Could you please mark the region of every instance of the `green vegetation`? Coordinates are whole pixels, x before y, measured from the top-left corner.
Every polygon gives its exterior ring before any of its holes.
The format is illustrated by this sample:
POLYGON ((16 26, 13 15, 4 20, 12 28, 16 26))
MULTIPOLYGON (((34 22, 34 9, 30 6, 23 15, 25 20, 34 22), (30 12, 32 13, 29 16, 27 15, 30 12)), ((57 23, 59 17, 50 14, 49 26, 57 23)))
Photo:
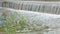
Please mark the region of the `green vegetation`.
POLYGON ((21 32, 25 27, 27 23, 27 22, 23 15, 19 15, 16 11, 13 15, 12 11, 11 13, 8 13, 10 14, 6 16, 4 13, 2 20, 4 21, 4 26, 0 26, 0 30, 2 31, 2 34, 6 34, 4 33, 9 34, 16 34, 17 31, 21 32), (21 18, 21 19, 17 19, 17 15, 19 18, 21 18), (16 16, 14 15, 15 13, 16 15, 16 16))
MULTIPOLYGON (((6 12, 4 15, 4 12, 1 18, 0 16, 0 20, 3 20, 4 24, 5 25, 0 26, 0 30, 2 31, 2 34, 16 34, 18 33, 23 34, 21 32, 25 29, 23 28, 27 28, 25 27, 29 24, 27 24, 27 20, 25 18, 22 14, 18 14, 17 12, 9 12, 7 16, 6 12)), ((37 30, 35 28, 31 29, 29 28, 27 29, 32 31, 30 32, 38 32, 39 30, 39 33, 37 34, 43 34, 44 31, 48 31, 47 30, 49 27, 45 25, 43 27, 41 23, 40 28, 41 29, 37 30)), ((33 26, 32 24, 31 26, 33 26)))

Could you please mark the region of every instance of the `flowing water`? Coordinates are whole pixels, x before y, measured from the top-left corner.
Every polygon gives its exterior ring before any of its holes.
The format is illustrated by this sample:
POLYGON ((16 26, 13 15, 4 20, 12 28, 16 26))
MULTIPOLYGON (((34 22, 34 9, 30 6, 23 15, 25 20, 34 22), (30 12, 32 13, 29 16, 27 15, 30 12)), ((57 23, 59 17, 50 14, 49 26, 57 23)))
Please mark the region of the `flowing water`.
POLYGON ((19 2, 15 1, 17 2, 14 2, 10 1, 12 2, 8 1, 9 2, 5 1, 6 2, 2 1, 4 2, 0 1, 0 7, 4 7, 16 9, 22 10, 35 11, 47 13, 58 14, 60 14, 60 7, 59 3, 48 3, 50 2, 46 3, 44 3, 40 2, 42 3, 34 2, 19 2))
MULTIPOLYGON (((60 14, 60 5, 58 4, 53 3, 51 4, 51 3, 31 3, 31 2, 0 2, 0 7, 7 7, 8 9, 5 8, 0 8, 0 15, 2 14, 3 11, 7 10, 7 11, 11 11, 14 12, 15 11, 24 15, 25 17, 29 22, 28 22, 28 26, 25 28, 25 30, 23 30, 24 33, 21 33, 21 34, 41 34, 41 31, 39 31, 41 27, 42 28, 40 25, 43 24, 42 26, 44 27, 44 25, 48 26, 49 28, 47 29, 48 32, 45 32, 46 30, 44 30, 44 32, 43 32, 44 34, 60 34, 60 15, 56 15, 56 14, 60 14), (19 9, 19 10, 14 10, 14 9, 19 9), (13 9, 9 9, 9 8, 13 8, 13 9), (27 10, 27 11, 24 11, 24 10, 27 10), (42 14, 41 12, 43 12, 42 14), (49 15, 48 13, 50 13, 49 15), (28 29, 28 28, 30 28, 28 29), (29 30, 30 29, 30 30, 29 30), (32 31, 33 30, 33 31, 32 31)), ((0 25, 2 25, 4 23, 0 21, 0 25)), ((1 16, 0 16, 1 17, 1 16)))
MULTIPOLYGON (((28 25, 26 27, 23 31, 24 32, 20 34, 60 34, 60 15, 53 14, 43 13, 39 12, 41 13, 37 12, 29 11, 20 10, 16 10, 8 8, 0 8, 1 11, 0 10, 0 14, 1 16, 1 12, 2 12, 6 10, 6 11, 11 12, 16 12, 20 13, 25 16, 25 17, 28 21, 28 25), (43 28, 46 26, 50 27, 49 28, 45 30, 43 28), (39 31, 42 30, 44 31, 39 31), (41 26, 42 24, 42 28, 41 26), (43 29, 40 29, 41 28, 43 29), (42 32, 44 33, 41 33, 42 32)), ((1 25, 1 21, 0 23, 1 25)))

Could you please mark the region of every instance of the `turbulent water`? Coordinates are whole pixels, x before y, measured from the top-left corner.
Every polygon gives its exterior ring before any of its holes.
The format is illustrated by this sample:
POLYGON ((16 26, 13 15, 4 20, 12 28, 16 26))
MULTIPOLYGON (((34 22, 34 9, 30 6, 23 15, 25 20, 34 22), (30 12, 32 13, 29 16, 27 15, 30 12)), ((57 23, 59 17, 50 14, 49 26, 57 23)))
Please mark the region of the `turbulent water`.
POLYGON ((48 2, 18 2, 16 1, 14 2, 10 0, 11 1, 0 1, 0 7, 4 7, 16 9, 26 10, 30 11, 34 11, 47 13, 56 14, 60 14, 60 4, 56 2, 57 3, 53 2, 52 3, 48 2))
MULTIPOLYGON (((42 26, 46 25, 46 26, 50 27, 47 30, 48 30, 48 32, 46 32, 44 31, 44 34, 60 34, 60 15, 56 15, 57 14, 39 13, 39 12, 33 12, 34 11, 14 10, 14 9, 9 9, 9 8, 0 8, 0 15, 2 14, 3 11, 8 11, 8 12, 18 12, 20 14, 24 15, 26 19, 28 20, 28 24, 29 26, 26 27, 26 28, 30 28, 31 30, 27 31, 26 29, 24 32, 28 32, 23 34, 41 34, 39 30, 41 27, 40 27, 41 24, 44 24, 42 26), (30 31, 35 29, 36 31, 32 31, 31 33, 30 31)), ((1 24, 1 21, 0 24, 1 24)), ((1 17, 1 16, 0 16, 1 17)))

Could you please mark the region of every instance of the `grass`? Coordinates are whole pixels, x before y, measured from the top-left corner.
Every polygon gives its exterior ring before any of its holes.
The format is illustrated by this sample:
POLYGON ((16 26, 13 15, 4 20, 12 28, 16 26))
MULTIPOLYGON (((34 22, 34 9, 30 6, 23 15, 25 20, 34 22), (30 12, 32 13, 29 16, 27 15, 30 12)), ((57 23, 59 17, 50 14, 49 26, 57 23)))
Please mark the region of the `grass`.
MULTIPOLYGON (((16 34, 18 33, 23 34, 21 33, 27 25, 27 21, 23 15, 22 14, 18 14, 17 12, 12 13, 14 12, 10 12, 7 14, 3 12, 2 16, 3 18, 0 17, 1 21, 2 19, 4 23, 4 26, 0 26, 1 33, 4 34, 16 34)), ((39 31, 40 31, 40 34, 41 34, 42 31, 42 34, 43 34, 43 31, 47 31, 45 30, 49 28, 49 27, 45 25, 43 27, 41 24, 41 27, 39 31)), ((34 29, 33 29, 32 31, 38 31, 34 29)))
POLYGON ((18 31, 21 32, 25 27, 27 23, 23 15, 19 15, 19 14, 15 12, 15 14, 19 16, 19 18, 22 18, 20 19, 19 20, 14 17, 18 17, 16 16, 14 16, 13 13, 10 13, 10 14, 6 16, 4 13, 3 17, 5 18, 1 18, 4 20, 4 26, 0 26, 0 31, 1 29, 2 33, 3 34, 7 33, 5 34, 14 34, 18 31), (5 33, 4 33, 4 32, 5 32, 5 33))

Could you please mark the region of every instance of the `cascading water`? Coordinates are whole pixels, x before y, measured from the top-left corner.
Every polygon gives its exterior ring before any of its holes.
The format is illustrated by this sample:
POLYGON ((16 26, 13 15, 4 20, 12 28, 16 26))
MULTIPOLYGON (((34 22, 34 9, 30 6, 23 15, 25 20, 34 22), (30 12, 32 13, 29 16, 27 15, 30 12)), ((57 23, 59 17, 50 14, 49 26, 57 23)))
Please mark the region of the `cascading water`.
POLYGON ((0 4, 0 7, 4 7, 17 9, 22 10, 35 11, 47 13, 58 14, 60 14, 60 10, 58 9, 60 9, 60 5, 57 3, 40 3, 28 2, 10 2, 4 1, 6 2, 0 2, 1 6, 0 4))
MULTIPOLYGON (((19 13, 21 13, 26 16, 25 16, 29 22, 28 23, 29 26, 27 26, 27 28, 31 28, 33 30, 33 29, 39 30, 39 26, 41 23, 46 25, 49 26, 49 32, 47 33, 46 34, 60 34, 60 27, 59 26, 60 26, 60 15, 56 15, 56 14, 60 14, 60 5, 59 4, 50 4, 50 3, 46 3, 45 5, 44 3, 36 3, 36 4, 35 3, 29 3, 29 2, 24 3, 26 2, 14 3, 14 2, 0 2, 0 7, 7 7, 8 9, 5 8, 0 8, 0 15, 1 15, 1 13, 2 11, 7 10, 7 11, 13 11, 13 12, 15 11, 19 13), (14 10, 14 9, 19 9, 19 10, 14 10), (9 9, 9 8, 13 8, 13 9, 9 9), (24 10, 28 10, 28 11, 24 11, 24 10), (52 14, 48 14, 48 13, 52 13, 52 14), (43 13, 41 13, 42 11, 43 13), (35 11, 35 12, 34 12, 35 11), (39 13, 40 12, 40 13, 39 13), (37 25, 36 25, 37 24, 37 25)), ((39 34, 40 31, 37 32, 36 31, 32 33, 28 32, 28 34, 30 33, 30 34, 39 34)), ((3 24, 3 23, 0 21, 1 22, 0 24, 2 23, 3 24)), ((0 16, 1 17, 1 16, 0 16)), ((44 34, 45 34, 45 33, 44 34)))

